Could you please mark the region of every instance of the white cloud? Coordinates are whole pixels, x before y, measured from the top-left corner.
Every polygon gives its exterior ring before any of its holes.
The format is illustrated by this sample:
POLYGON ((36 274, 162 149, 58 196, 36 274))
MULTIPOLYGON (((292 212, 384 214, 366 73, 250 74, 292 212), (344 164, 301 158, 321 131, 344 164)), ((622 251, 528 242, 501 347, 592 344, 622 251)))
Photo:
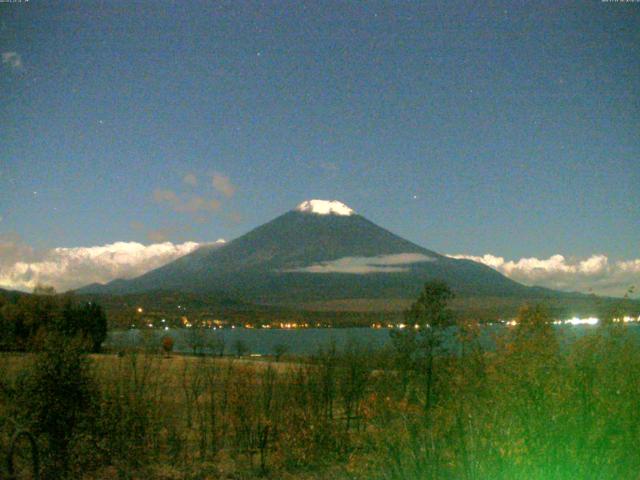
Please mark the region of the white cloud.
POLYGON ((168 242, 145 245, 135 242, 117 242, 100 246, 65 248, 56 248, 40 252, 20 242, 17 237, 0 237, 0 287, 10 289, 31 290, 38 284, 53 285, 59 292, 96 282, 103 283, 119 278, 131 278, 163 265, 198 248, 201 244, 194 242, 186 242, 179 244, 168 242))
POLYGON ((194 196, 188 199, 179 197, 173 190, 157 189, 153 193, 153 200, 157 203, 162 204, 166 204, 172 208, 175 212, 185 213, 212 212, 219 210, 221 203, 219 200, 213 199, 209 199, 199 196, 194 196))
POLYGON ((229 177, 223 175, 218 173, 212 174, 212 184, 214 188, 225 196, 229 198, 233 196, 237 187, 231 183, 229 177))
POLYGON ((196 186, 198 182, 197 177, 192 173, 187 173, 183 178, 183 182, 188 185, 192 186, 196 186))
POLYGON ((618 266, 622 271, 626 272, 635 273, 640 275, 640 259, 634 259, 636 260, 624 261, 618 262, 618 266))
POLYGON ((493 268, 514 280, 527 285, 536 285, 556 289, 586 293, 593 292, 598 294, 620 296, 624 295, 630 286, 640 287, 640 259, 610 262, 608 256, 601 254, 597 254, 585 259, 569 259, 559 254, 553 255, 546 259, 539 259, 534 257, 522 258, 516 261, 507 261, 503 258, 489 254, 478 256, 459 254, 457 255, 447 255, 452 258, 467 259, 482 263, 493 268))
POLYGON ((336 260, 314 264, 309 266, 286 271, 290 272, 321 273, 345 273, 356 274, 379 273, 401 272, 409 270, 406 265, 422 262, 433 261, 436 259, 422 254, 412 253, 397 254, 368 257, 344 257, 336 260))
POLYGON ((174 191, 166 189, 167 190, 161 189, 156 189, 153 193, 153 197, 155 202, 159 203, 166 202, 170 204, 174 204, 179 202, 178 196, 174 191))
POLYGON ((221 202, 215 199, 206 199, 203 197, 196 196, 191 198, 190 199, 174 205, 174 209, 176 212, 191 213, 195 213, 201 211, 207 211, 211 212, 216 211, 220 208, 221 202))
POLYGON ((12 51, 10 52, 3 52, 1 55, 2 63, 7 66, 13 70, 18 70, 22 69, 23 65, 21 57, 16 51, 12 51))

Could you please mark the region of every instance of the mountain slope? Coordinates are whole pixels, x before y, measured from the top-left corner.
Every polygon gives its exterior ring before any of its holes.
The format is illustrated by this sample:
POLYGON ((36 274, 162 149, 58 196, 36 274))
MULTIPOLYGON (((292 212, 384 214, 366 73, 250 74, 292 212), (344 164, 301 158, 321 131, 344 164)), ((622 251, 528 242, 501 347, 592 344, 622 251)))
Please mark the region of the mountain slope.
POLYGON ((505 296, 556 295, 553 291, 526 287, 507 278, 489 267, 467 260, 452 259, 414 244, 376 225, 339 202, 309 201, 221 247, 203 247, 162 267, 130 280, 117 280, 103 286, 92 285, 79 290, 85 293, 133 293, 158 289, 194 292, 222 291, 245 301, 270 303, 352 298, 413 298, 426 280, 438 278, 447 282, 458 294, 505 296))

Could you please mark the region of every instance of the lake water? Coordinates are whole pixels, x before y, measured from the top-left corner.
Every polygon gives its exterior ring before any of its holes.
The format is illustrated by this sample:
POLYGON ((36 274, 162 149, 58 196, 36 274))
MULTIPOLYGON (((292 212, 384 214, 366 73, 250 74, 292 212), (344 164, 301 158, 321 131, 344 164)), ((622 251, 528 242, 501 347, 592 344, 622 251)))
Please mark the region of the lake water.
MULTIPOLYGON (((236 345, 240 340, 246 347, 246 353, 262 355, 272 355, 277 345, 286 345, 288 353, 306 355, 316 353, 319 348, 327 347, 333 342, 339 350, 349 342, 356 342, 362 346, 375 349, 390 344, 389 329, 357 328, 336 328, 278 329, 261 329, 230 328, 215 330, 171 329, 167 331, 161 330, 131 330, 110 332, 104 346, 115 349, 147 345, 153 348, 160 348, 162 337, 169 336, 174 339, 174 351, 182 353, 192 353, 194 345, 206 353, 215 353, 223 345, 225 354, 236 354, 236 345)), ((554 325, 554 329, 559 333, 563 343, 570 342, 583 335, 594 331, 599 327, 588 325, 554 325)), ((484 348, 491 349, 495 346, 494 337, 508 328, 500 324, 482 327, 480 340, 484 348)), ((455 330, 453 326, 447 333, 445 345, 452 353, 456 351, 458 346, 455 340, 455 330)), ((628 324, 628 328, 640 341, 640 324, 628 324)))
POLYGON ((184 353, 192 353, 194 344, 211 354, 223 344, 225 354, 235 354, 237 341, 241 341, 247 348, 247 353, 266 355, 273 354, 277 345, 285 345, 290 354, 312 354, 334 342, 340 350, 348 341, 356 341, 360 344, 374 348, 382 347, 389 342, 389 331, 385 329, 359 328, 317 328, 295 329, 262 329, 229 328, 225 329, 196 331, 188 329, 180 329, 140 331, 136 329, 110 332, 104 346, 113 348, 132 347, 147 344, 160 346, 162 337, 169 336, 174 339, 174 351, 184 353))

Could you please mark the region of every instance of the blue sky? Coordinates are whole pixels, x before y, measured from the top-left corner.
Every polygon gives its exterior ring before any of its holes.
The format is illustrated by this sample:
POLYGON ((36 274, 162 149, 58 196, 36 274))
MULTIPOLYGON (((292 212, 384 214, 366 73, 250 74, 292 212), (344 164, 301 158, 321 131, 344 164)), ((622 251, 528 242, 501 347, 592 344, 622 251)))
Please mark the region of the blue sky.
POLYGON ((0 193, 0 234, 17 236, 33 248, 88 246, 123 241, 139 242, 232 239, 311 198, 338 199, 375 222, 416 243, 444 253, 495 254, 508 258, 564 256, 581 258, 600 253, 616 259, 637 259, 640 235, 640 3, 571 2, 179 2, 44 2, 0 3, 0 193))

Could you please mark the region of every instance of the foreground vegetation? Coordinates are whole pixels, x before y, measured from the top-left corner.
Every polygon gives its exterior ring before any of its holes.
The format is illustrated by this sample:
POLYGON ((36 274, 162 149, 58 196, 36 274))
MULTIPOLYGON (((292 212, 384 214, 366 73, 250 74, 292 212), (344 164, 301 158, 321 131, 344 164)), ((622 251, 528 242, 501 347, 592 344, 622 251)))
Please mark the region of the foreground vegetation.
POLYGON ((42 349, 48 334, 57 334, 68 339, 74 339, 81 342, 83 349, 98 353, 107 335, 107 317, 102 307, 93 301, 82 301, 70 294, 57 295, 54 289, 49 287, 36 287, 33 294, 4 295, 0 291, 0 351, 30 351, 42 349))
MULTIPOLYGON (((524 307, 516 325, 500 334, 495 351, 483 351, 478 340, 481 326, 473 322, 458 322, 459 350, 455 356, 441 350, 441 330, 454 321, 447 308, 450 294, 445 286, 430 284, 407 314, 407 319, 421 326, 396 335, 391 349, 375 351, 353 342, 339 352, 329 344, 312 357, 257 362, 241 358, 183 357, 160 352, 159 345, 144 345, 120 355, 84 355, 81 343, 53 333, 47 336, 40 353, 2 356, 0 376, 0 452, 5 452, 16 425, 9 417, 35 434, 40 447, 45 478, 133 478, 196 479, 213 478, 456 479, 638 479, 640 458, 635 451, 640 427, 640 348, 623 323, 605 321, 568 345, 551 326, 551 318, 542 306, 524 307)), ((20 448, 17 463, 27 463, 26 450, 20 448)))

